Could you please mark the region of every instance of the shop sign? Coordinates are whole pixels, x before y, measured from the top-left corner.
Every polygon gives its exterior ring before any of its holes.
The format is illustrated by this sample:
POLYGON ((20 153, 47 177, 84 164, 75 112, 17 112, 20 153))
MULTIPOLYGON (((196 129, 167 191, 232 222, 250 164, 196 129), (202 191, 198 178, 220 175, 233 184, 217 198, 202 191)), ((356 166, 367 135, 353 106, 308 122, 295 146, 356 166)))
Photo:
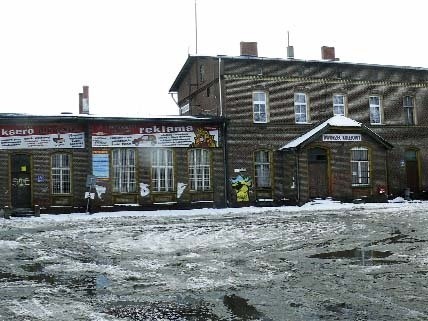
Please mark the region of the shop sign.
POLYGON ((362 140, 362 138, 361 134, 323 134, 322 139, 327 142, 357 142, 362 140))
POLYGON ((58 125, 21 126, 5 125, 0 127, 0 149, 39 149, 62 148, 84 148, 85 140, 85 136, 83 128, 78 126, 58 125))
POLYGON ((169 124, 146 124, 140 125, 132 124, 128 125, 110 124, 101 124, 97 125, 93 125, 91 129, 92 139, 92 147, 99 147, 103 148, 110 147, 218 147, 218 142, 219 132, 218 127, 212 126, 201 126, 169 124))

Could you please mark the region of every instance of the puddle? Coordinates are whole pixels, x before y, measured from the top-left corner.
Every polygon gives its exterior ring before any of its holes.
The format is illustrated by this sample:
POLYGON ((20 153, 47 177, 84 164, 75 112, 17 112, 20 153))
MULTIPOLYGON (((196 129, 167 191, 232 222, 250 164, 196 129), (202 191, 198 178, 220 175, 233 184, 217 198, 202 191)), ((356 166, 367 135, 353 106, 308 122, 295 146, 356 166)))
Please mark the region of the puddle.
POLYGON ((390 251, 380 251, 368 249, 360 248, 354 248, 354 249, 329 252, 320 253, 309 256, 310 258, 327 259, 333 259, 331 260, 340 259, 345 259, 354 260, 350 263, 364 266, 373 265, 388 265, 393 264, 408 263, 407 261, 391 260, 383 260, 386 258, 394 254, 390 251))
POLYGON ((110 287, 110 282, 109 278, 105 275, 101 274, 95 276, 91 275, 87 275, 71 278, 69 282, 69 285, 72 289, 85 292, 86 295, 91 296, 95 296, 100 292, 104 291, 110 287))
POLYGON ((225 295, 223 301, 224 305, 236 316, 244 320, 253 320, 262 317, 262 314, 253 306, 248 304, 248 300, 238 296, 234 294, 230 295, 231 296, 225 295))
POLYGON ((153 321, 157 320, 180 321, 188 320, 197 321, 205 321, 209 320, 214 321, 225 321, 225 319, 220 318, 211 312, 209 308, 203 305, 194 306, 186 304, 180 304, 173 302, 158 302, 136 303, 127 302, 125 303, 117 303, 117 305, 106 310, 105 313, 113 316, 119 318, 136 321, 153 321))

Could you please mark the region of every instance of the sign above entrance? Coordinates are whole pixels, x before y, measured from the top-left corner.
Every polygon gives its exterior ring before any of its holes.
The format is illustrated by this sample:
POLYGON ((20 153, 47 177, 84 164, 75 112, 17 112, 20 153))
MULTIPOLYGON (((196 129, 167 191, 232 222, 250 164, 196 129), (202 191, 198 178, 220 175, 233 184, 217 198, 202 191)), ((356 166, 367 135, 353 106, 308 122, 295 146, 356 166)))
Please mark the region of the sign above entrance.
POLYGON ((330 142, 357 142, 362 140, 362 138, 361 134, 323 134, 322 139, 323 141, 330 142))

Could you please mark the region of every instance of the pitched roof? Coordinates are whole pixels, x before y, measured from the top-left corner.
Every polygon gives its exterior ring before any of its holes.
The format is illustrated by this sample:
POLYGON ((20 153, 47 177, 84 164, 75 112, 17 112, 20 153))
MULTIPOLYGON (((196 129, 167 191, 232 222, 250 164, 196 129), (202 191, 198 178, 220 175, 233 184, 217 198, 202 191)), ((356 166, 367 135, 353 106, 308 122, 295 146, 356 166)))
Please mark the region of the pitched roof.
POLYGON ((330 128, 356 128, 364 132, 386 147, 386 148, 390 149, 394 147, 380 136, 364 125, 354 120, 344 116, 336 115, 327 120, 306 133, 298 137, 278 149, 281 150, 295 150, 308 144, 316 139, 330 128))

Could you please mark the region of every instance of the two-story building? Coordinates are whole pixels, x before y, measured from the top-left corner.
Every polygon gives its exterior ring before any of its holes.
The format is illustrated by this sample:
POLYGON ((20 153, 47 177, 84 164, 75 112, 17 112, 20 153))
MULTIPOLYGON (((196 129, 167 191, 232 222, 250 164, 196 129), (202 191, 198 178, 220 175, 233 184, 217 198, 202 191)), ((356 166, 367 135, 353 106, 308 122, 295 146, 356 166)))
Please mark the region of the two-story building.
POLYGON ((323 47, 321 61, 307 61, 290 58, 280 59, 257 57, 257 43, 241 43, 241 55, 236 57, 230 56, 189 56, 174 81, 169 92, 177 94, 181 115, 197 115, 225 117, 228 121, 225 141, 227 185, 226 189, 230 205, 246 204, 250 202, 275 202, 288 201, 301 203, 315 197, 330 197, 346 200, 361 198, 368 200, 382 200, 385 194, 402 195, 407 191, 414 197, 421 197, 428 183, 427 170, 428 120, 426 108, 428 101, 428 69, 419 68, 375 65, 342 62, 335 58, 333 47, 323 47))

